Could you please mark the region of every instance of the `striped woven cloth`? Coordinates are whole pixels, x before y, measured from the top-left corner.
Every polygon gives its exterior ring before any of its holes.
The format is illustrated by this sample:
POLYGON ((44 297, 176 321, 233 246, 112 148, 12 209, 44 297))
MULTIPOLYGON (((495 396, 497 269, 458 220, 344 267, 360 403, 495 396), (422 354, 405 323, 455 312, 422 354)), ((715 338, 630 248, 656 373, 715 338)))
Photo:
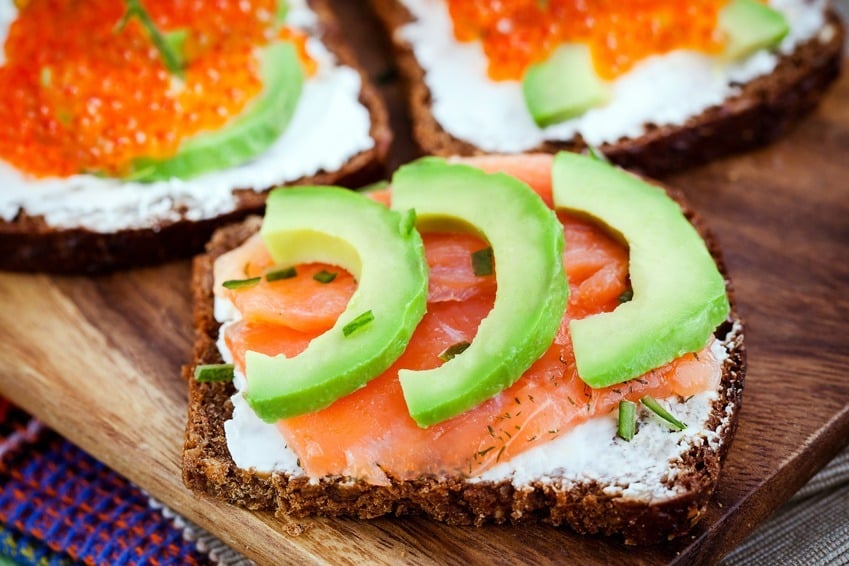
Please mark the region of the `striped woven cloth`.
POLYGON ((0 397, 0 555, 20 564, 46 565, 75 564, 171 564, 202 565, 212 563, 209 553, 199 548, 197 541, 184 538, 184 528, 176 525, 163 509, 154 507, 145 493, 0 397))
MULTIPOLYGON (((141 490, 93 459, 22 411, 0 398, 0 566, 4 557, 23 565, 112 564, 219 564, 229 566, 248 566, 251 562, 205 531, 175 515, 141 490)), ((849 565, 849 452, 848 448, 818 474, 781 509, 722 561, 728 566, 785 564, 812 565, 849 565)))

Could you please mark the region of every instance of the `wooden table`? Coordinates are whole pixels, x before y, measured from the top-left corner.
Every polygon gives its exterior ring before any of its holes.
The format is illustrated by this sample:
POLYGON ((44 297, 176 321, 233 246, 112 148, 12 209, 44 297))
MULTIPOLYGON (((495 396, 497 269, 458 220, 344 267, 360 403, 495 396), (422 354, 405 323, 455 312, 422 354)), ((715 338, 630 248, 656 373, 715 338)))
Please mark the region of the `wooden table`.
MULTIPOLYGON (((663 546, 633 549, 601 538, 577 536, 566 530, 547 527, 450 528, 425 519, 385 519, 370 521, 323 519, 286 525, 268 517, 193 496, 181 483, 179 464, 187 402, 178 369, 189 359, 192 336, 188 285, 190 268, 188 261, 95 278, 0 274, 0 392, 166 504, 258 562, 307 561, 342 563, 468 563, 472 562, 697 563, 718 560, 849 442, 849 71, 816 113, 772 147, 672 177, 667 181, 683 190, 718 236, 737 289, 738 307, 748 324, 749 369, 739 429, 717 493, 705 518, 690 536, 663 546), (287 534, 302 527, 307 530, 298 536, 287 534)), ((385 76, 387 61, 373 21, 349 29, 375 78, 385 76)), ((396 81, 381 86, 391 106, 397 139, 390 159, 393 167, 413 156, 396 81)), ((349 15, 357 8, 351 3, 337 2, 349 15)))

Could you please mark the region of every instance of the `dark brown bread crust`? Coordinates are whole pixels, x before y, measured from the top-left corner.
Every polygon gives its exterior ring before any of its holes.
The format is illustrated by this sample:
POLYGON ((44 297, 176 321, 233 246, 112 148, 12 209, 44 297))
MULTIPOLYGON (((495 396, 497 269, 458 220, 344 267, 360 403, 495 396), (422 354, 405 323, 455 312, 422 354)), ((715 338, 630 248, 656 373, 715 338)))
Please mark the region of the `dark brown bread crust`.
MULTIPOLYGON (((259 228, 260 219, 256 217, 216 232, 207 247, 207 254, 195 257, 192 286, 196 335, 193 362, 182 371, 189 387, 189 410, 183 458, 183 482, 194 491, 250 508, 272 510, 282 519, 319 515, 347 515, 365 519, 385 515, 425 514, 451 525, 543 521, 557 526, 568 525, 578 533, 618 535, 628 544, 650 544, 685 534, 703 514, 718 481, 722 461, 734 435, 745 375, 745 351, 740 321, 735 315, 715 333, 721 340, 736 330, 728 343, 730 355, 724 366, 719 399, 714 403, 707 427, 718 433, 719 445, 703 441, 695 442, 679 464, 679 474, 673 483, 686 489, 682 496, 660 503, 634 501, 609 495, 598 481, 568 486, 536 482, 517 490, 509 481, 470 483, 458 478, 423 477, 414 481, 395 480, 385 488, 342 477, 328 477, 312 485, 303 477, 251 472, 237 468, 227 449, 223 424, 234 410, 229 397, 235 392, 231 383, 197 383, 192 376, 195 365, 222 361, 216 346, 219 326, 213 316, 213 262, 217 257, 240 244, 259 228)), ((688 217, 705 239, 722 272, 726 273, 717 245, 700 220, 685 207, 688 217)), ((728 282, 729 297, 733 290, 728 282)))
MULTIPOLYGON (((202 221, 194 221, 185 217, 185 211, 178 211, 182 218, 145 229, 128 229, 110 233, 98 232, 83 228, 57 228, 49 226, 41 216, 32 217, 23 211, 11 222, 0 221, 0 270, 64 273, 95 273, 163 262, 200 252, 216 228, 245 218, 249 214, 261 213, 267 191, 237 190, 237 206, 232 212, 202 221)), ((322 41, 341 63, 358 70, 362 83, 360 101, 369 111, 371 122, 370 134, 376 143, 372 149, 358 153, 336 171, 325 171, 285 184, 290 185, 331 184, 357 187, 383 176, 385 159, 391 140, 387 111, 382 99, 368 79, 343 37, 340 27, 325 0, 309 0, 320 21, 322 41)))
MULTIPOLYGON (((816 106, 827 89, 840 73, 845 32, 841 20, 833 11, 828 11, 827 22, 835 31, 825 43, 816 37, 801 45, 792 53, 782 57, 774 72, 745 84, 740 94, 691 118, 682 126, 649 126, 645 134, 636 138, 624 138, 614 143, 603 144, 599 149, 614 163, 653 177, 694 166, 719 157, 763 145, 779 136, 816 106)), ((485 153, 475 146, 454 137, 443 129, 431 113, 431 94, 424 81, 424 74, 409 44, 400 37, 396 30, 412 20, 412 16, 398 0, 369 0, 391 36, 395 50, 397 65, 405 83, 413 126, 413 136, 424 153, 435 155, 475 155, 485 153)), ((527 152, 583 151, 587 146, 579 135, 570 140, 543 143, 527 152)))

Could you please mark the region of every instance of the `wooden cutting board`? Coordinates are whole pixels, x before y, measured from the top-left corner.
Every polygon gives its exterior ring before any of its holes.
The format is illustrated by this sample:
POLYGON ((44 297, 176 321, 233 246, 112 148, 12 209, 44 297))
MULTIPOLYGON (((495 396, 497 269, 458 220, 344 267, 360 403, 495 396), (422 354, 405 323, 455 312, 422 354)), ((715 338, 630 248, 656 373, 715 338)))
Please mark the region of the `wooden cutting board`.
MULTIPOLYGON (((192 339, 188 285, 189 261, 96 278, 0 274, 0 392, 186 517, 259 562, 399 563, 545 562, 610 563, 693 563, 714 561, 726 553, 849 441, 849 93, 849 68, 819 111, 774 146, 679 175, 668 182, 683 189, 717 234, 736 285, 739 310, 748 323, 749 371, 737 438, 727 460, 720 487, 705 518, 690 537, 657 547, 634 549, 601 538, 576 536, 564 529, 545 527, 450 528, 424 519, 384 519, 372 521, 329 519, 283 524, 265 514, 253 513, 192 495, 181 483, 179 461, 186 410, 185 391, 178 370, 189 359, 192 339)), ((383 77, 387 64, 373 20, 349 28, 374 78, 383 77)), ((382 86, 392 109, 397 138, 390 163, 397 165, 413 155, 396 81, 382 86)), ((353 3, 338 2, 351 21, 358 17, 353 3)))

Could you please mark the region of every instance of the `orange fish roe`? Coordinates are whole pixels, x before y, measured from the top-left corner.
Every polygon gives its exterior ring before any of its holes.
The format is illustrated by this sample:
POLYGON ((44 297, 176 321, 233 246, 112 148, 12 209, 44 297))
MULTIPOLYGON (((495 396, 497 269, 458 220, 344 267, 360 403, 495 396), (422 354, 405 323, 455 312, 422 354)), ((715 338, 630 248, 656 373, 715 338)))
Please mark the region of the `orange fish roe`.
POLYGON ((566 42, 577 42, 589 45, 597 72, 604 78, 611 79, 623 74, 644 57, 677 49, 691 49, 711 53, 719 52, 723 39, 716 29, 718 12, 729 0, 704 0, 696 3, 683 0, 637 0, 625 2, 621 0, 447 0, 454 27, 455 37, 460 41, 481 41, 489 62, 488 75, 495 80, 520 79, 529 64, 543 60, 559 45, 566 42))
POLYGON ((5 43, 6 63, 0 68, 0 90, 4 98, 0 110, 0 158, 34 176, 65 176, 87 171, 118 175, 127 174, 135 157, 161 158, 175 155, 182 140, 201 131, 218 129, 241 110, 262 89, 255 53, 255 48, 273 38, 275 0, 200 1, 144 0, 144 6, 161 32, 188 30, 183 50, 187 60, 183 81, 169 73, 148 34, 136 18, 132 18, 121 32, 115 28, 126 10, 125 3, 117 0, 34 0, 24 3, 5 43))

